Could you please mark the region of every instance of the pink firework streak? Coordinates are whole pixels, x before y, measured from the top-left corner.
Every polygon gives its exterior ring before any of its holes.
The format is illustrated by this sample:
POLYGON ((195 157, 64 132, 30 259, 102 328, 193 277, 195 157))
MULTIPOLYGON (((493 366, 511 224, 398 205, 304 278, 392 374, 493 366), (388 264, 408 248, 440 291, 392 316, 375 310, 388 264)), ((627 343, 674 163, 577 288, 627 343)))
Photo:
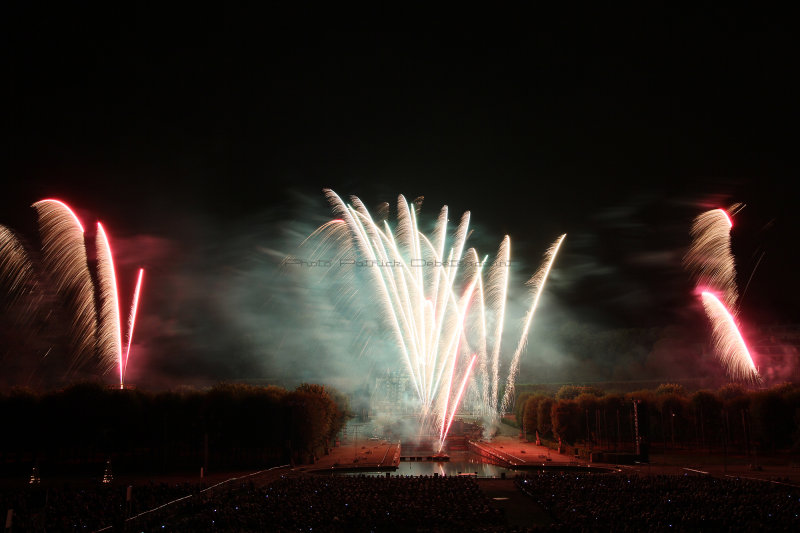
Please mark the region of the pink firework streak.
POLYGON ((125 358, 124 369, 122 372, 122 376, 126 375, 132 341, 134 332, 135 322, 139 299, 142 282, 144 273, 144 269, 140 268, 139 271, 138 278, 134 294, 130 317, 128 327, 128 341, 125 358))
POLYGON ((122 339, 118 292, 112 252, 108 238, 102 224, 97 222, 98 278, 101 300, 101 306, 100 335, 98 341, 101 347, 103 357, 109 360, 116 359, 119 366, 120 382, 120 388, 124 388, 124 369, 122 357, 122 339))
MULTIPOLYGON (((457 344, 453 359, 450 378, 447 383, 447 391, 445 395, 445 401, 444 408, 442 412, 442 422, 440 434, 440 440, 443 442, 449 428, 449 423, 445 424, 452 383, 455 373, 459 350, 459 344, 457 344)), ((469 307, 472 300, 472 296, 477 283, 480 278, 476 277, 471 283, 468 289, 465 293, 466 303, 463 313, 459 321, 463 336, 464 322, 467 316, 469 307)), ((465 383, 471 369, 472 363, 471 364, 465 375, 465 383)), ((458 399, 453 411, 453 415, 457 407, 458 399)), ((461 392, 458 393, 460 398, 461 392)))
POLYGON ((446 428, 442 434, 439 451, 441 451, 453 420, 459 406, 461 398, 474 366, 478 354, 474 354, 464 376, 455 400, 452 411, 447 423, 446 428))
POLYGON ((733 224, 732 220, 728 214, 724 209, 719 208, 715 211, 718 211, 722 213, 727 221, 729 229, 733 228, 733 224))
MULTIPOLYGON (((53 203, 57 205, 62 209, 66 211, 72 218, 82 233, 84 232, 83 226, 79 219, 72 209, 65 203, 59 200, 55 199, 44 199, 36 203, 38 204, 53 203)), ((33 206, 36 207, 36 204, 33 206)))
POLYGON ((754 382, 759 382, 761 379, 745 342, 732 315, 715 294, 704 290, 701 294, 703 304, 712 326, 712 336, 718 356, 726 368, 728 375, 735 379, 754 382))

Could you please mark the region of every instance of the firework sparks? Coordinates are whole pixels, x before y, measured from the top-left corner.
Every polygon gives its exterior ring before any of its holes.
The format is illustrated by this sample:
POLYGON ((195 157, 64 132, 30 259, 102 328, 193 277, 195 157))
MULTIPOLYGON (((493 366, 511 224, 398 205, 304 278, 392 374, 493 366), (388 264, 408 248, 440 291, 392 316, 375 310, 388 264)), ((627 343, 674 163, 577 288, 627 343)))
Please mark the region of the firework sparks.
POLYGON ((90 361, 95 351, 95 339, 97 327, 97 318, 94 299, 94 287, 88 266, 83 226, 73 211, 63 202, 53 199, 46 199, 32 204, 38 215, 42 243, 44 267, 54 281, 57 291, 73 310, 72 341, 74 356, 71 363, 71 370, 77 369, 90 361))
POLYGON ((708 291, 702 291, 701 296, 704 307, 712 327, 712 336, 716 353, 726 369, 729 376, 733 379, 758 383, 761 379, 746 344, 732 315, 716 295, 708 291))
POLYGON ((524 328, 511 362, 506 388, 500 410, 504 411, 509 407, 514 390, 515 380, 519 366, 519 361, 521 354, 527 343, 528 333, 543 290, 553 264, 560 248, 567 234, 563 234, 555 241, 547 251, 545 255, 545 261, 537 272, 531 278, 527 283, 531 288, 533 295, 533 300, 530 308, 526 315, 524 328))
POLYGON ((127 369, 133 337, 136 317, 143 278, 144 273, 144 269, 140 268, 134 294, 128 326, 128 339, 126 353, 122 373, 121 386, 122 386, 127 369))
POLYGON ((710 288, 722 294, 727 308, 736 316, 738 293, 736 282, 735 262, 731 252, 730 233, 733 226, 729 213, 722 209, 715 209, 702 213, 696 217, 691 228, 691 234, 692 240, 688 251, 684 258, 684 265, 694 277, 697 286, 710 288))
POLYGON ((117 283, 112 252, 108 236, 102 224, 98 223, 95 244, 97 256, 96 283, 93 277, 88 258, 84 226, 68 204, 56 199, 46 199, 32 204, 38 216, 42 245, 42 264, 35 268, 28 253, 11 230, 0 225, 0 283, 12 304, 24 293, 34 293, 34 305, 39 305, 38 287, 40 283, 51 284, 60 298, 73 314, 70 335, 70 346, 72 355, 68 372, 77 370, 90 363, 97 363, 101 370, 107 372, 117 366, 119 370, 121 388, 124 383, 124 376, 129 357, 144 270, 140 269, 131 309, 128 330, 127 347, 124 358, 117 283), (36 273, 39 268, 46 273, 38 279, 36 273))
POLYGON ((497 317, 497 322, 494 337, 495 341, 491 356, 491 394, 489 400, 489 410, 494 413, 497 409, 499 378, 499 359, 505 315, 505 309, 509 276, 510 246, 510 238, 506 236, 501 245, 489 275, 489 281, 487 294, 489 304, 497 317))
POLYGON ((465 372, 460 386, 454 401, 452 409, 446 425, 441 433, 439 451, 440 453, 444 445, 444 440, 449 431, 454 417, 460 404, 463 393, 467 384, 476 360, 477 354, 473 355, 469 365, 465 372))
POLYGON ((100 303, 100 315, 98 337, 98 344, 100 359, 108 370, 117 364, 119 368, 120 388, 123 388, 124 370, 124 363, 122 357, 122 341, 118 291, 112 251, 110 243, 102 224, 98 222, 96 239, 98 284, 100 303))
POLYGON ((6 288, 4 292, 10 295, 10 303, 14 303, 20 296, 35 286, 36 278, 32 263, 27 252, 13 231, 0 224, 0 286, 6 288))
MULTIPOLYGON (((510 240, 507 236, 503 239, 485 285, 482 276, 486 257, 482 262, 473 247, 465 250, 470 220, 469 211, 463 215, 448 244, 448 211, 446 206, 442 208, 430 239, 418 229, 417 214, 422 198, 409 204, 403 196, 398 197, 396 232, 384 219, 380 225, 370 215, 363 203, 354 196, 348 205, 333 191, 325 190, 336 219, 324 225, 311 235, 321 239, 315 253, 337 249, 336 261, 341 265, 359 261, 368 267, 373 289, 377 291, 383 316, 395 339, 408 375, 418 398, 422 417, 420 432, 438 435, 443 444, 477 362, 484 412, 495 422, 497 417, 501 344, 509 280, 510 240), (493 320, 493 328, 487 327, 487 317, 493 320)), ((536 293, 526 328, 526 334, 547 275, 555 258, 555 252, 547 256, 548 262, 536 293)))
POLYGON ((754 364, 750 353, 739 330, 736 319, 738 295, 734 257, 731 252, 730 232, 733 227, 731 216, 743 208, 743 204, 735 204, 726 209, 716 209, 704 212, 695 218, 691 230, 692 243, 684 259, 684 266, 688 269, 695 279, 706 314, 711 324, 714 350, 729 376, 733 379, 754 383, 760 382, 761 378, 754 364))

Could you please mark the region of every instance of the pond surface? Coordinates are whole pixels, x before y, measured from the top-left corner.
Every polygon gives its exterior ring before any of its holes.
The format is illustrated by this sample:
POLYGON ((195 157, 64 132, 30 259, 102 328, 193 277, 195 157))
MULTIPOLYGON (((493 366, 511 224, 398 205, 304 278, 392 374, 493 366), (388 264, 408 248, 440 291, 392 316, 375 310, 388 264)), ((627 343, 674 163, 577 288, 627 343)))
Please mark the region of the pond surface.
POLYGON ((501 477, 502 472, 509 476, 513 476, 515 472, 506 468, 483 462, 479 458, 470 459, 444 462, 432 462, 425 461, 401 462, 393 475, 410 475, 414 476, 425 475, 432 475, 436 473, 449 476, 464 473, 468 473, 477 474, 478 477, 501 477))
POLYGON ((443 462, 427 461, 401 461, 396 470, 348 472, 344 475, 385 475, 387 471, 392 475, 415 476, 431 476, 435 474, 451 476, 461 474, 475 474, 479 477, 490 478, 494 477, 499 478, 503 473, 507 476, 513 476, 515 471, 488 463, 483 462, 479 456, 465 452, 461 453, 451 454, 451 460, 443 462))

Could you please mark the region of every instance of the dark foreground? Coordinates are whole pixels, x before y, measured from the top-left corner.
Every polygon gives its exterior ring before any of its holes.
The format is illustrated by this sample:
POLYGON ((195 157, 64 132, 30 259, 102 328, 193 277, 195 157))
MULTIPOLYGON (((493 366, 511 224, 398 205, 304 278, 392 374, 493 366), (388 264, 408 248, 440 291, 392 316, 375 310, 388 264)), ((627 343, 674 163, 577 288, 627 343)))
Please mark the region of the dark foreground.
POLYGON ((800 531, 800 487, 756 480, 694 476, 644 476, 621 474, 530 473, 508 480, 465 477, 334 476, 304 475, 285 469, 263 477, 243 478, 214 491, 200 485, 178 484, 154 484, 135 487, 131 503, 127 502, 125 486, 59 487, 4 490, 0 495, 1 510, 14 509, 13 531, 139 531, 239 532, 244 531, 311 531, 351 532, 370 531, 492 531, 753 531, 800 531), (126 517, 191 494, 191 497, 126 522, 126 517))

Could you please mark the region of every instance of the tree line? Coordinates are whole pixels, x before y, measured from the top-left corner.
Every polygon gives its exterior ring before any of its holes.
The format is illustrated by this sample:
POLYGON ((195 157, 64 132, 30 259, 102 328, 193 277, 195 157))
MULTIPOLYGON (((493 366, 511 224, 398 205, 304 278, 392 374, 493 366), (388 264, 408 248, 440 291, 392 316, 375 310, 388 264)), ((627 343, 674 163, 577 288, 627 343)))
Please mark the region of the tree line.
POLYGON ((773 453, 780 450, 800 450, 800 386, 789 383, 762 389, 749 389, 737 384, 728 384, 716 390, 699 390, 691 393, 679 384, 663 384, 655 388, 626 393, 608 393, 595 387, 566 385, 560 388, 554 395, 533 392, 519 393, 515 406, 516 422, 531 439, 537 435, 542 439, 559 440, 569 445, 583 444, 588 447, 619 451, 633 451, 636 435, 654 451, 679 448, 701 450, 724 449, 741 453, 773 453))
POLYGON ((111 460, 115 471, 160 472, 193 469, 251 468, 297 461, 307 462, 324 453, 349 417, 348 399, 333 388, 304 383, 292 391, 274 386, 263 387, 238 384, 221 384, 206 390, 186 388, 156 393, 141 390, 111 389, 96 383, 78 383, 60 390, 40 393, 17 388, 0 395, 0 423, 3 427, 0 448, 0 463, 8 473, 37 465, 44 472, 97 471, 96 465, 111 460))

